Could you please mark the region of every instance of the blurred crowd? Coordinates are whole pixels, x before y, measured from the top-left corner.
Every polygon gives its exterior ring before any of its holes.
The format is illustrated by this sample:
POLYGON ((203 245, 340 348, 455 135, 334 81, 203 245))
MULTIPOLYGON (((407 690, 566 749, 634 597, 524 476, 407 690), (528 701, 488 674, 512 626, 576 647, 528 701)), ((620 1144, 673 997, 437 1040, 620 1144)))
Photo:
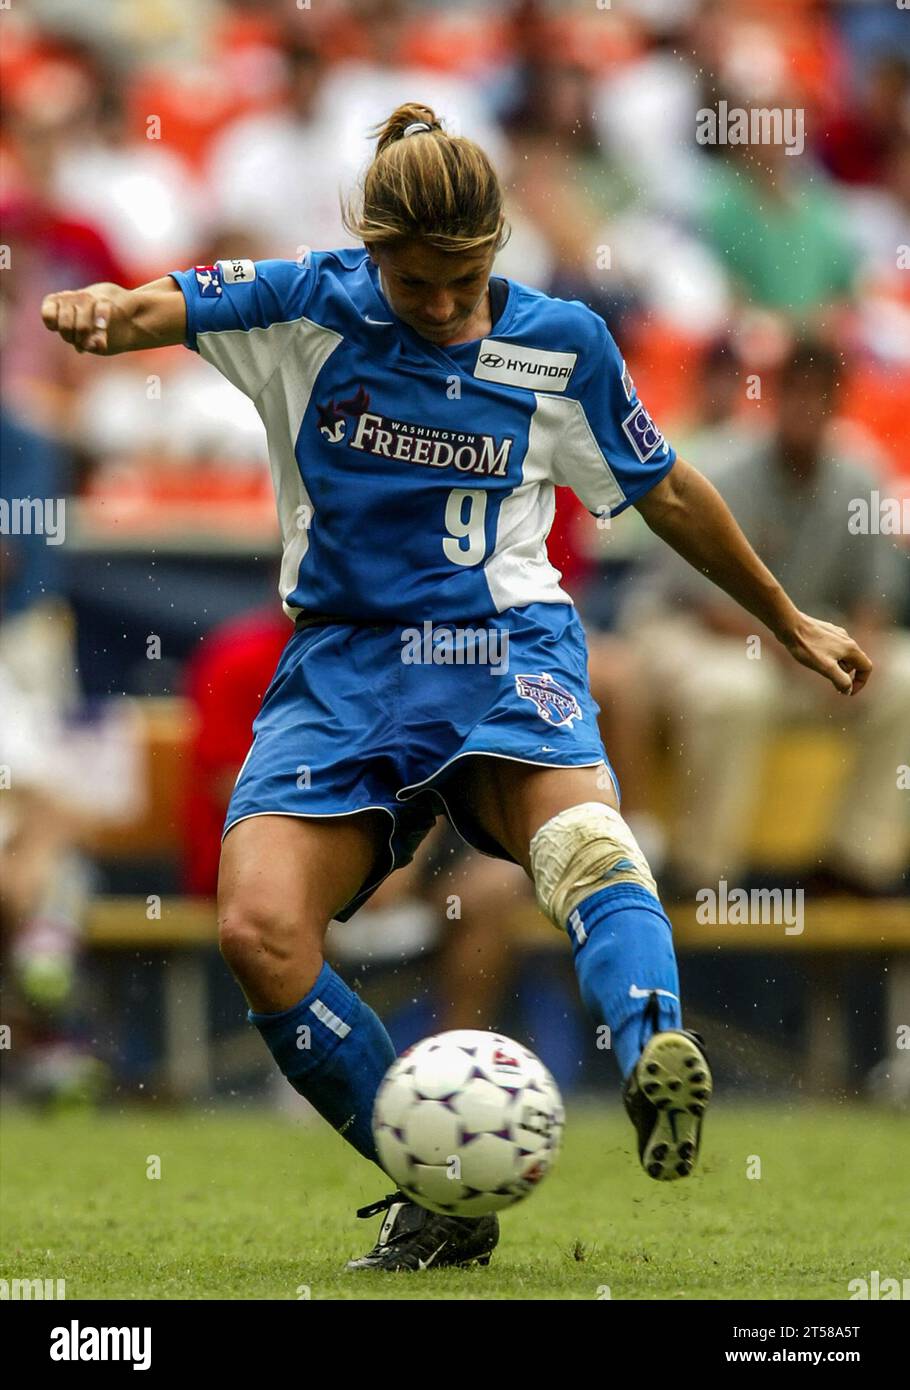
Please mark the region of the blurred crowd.
POLYGON ((21 415, 87 453, 96 468, 126 459, 252 461, 261 458, 262 439, 242 401, 178 352, 150 359, 169 386, 159 397, 134 388, 152 370, 145 361, 103 365, 79 360, 43 333, 33 309, 43 292, 105 279, 131 284, 224 255, 296 257, 302 248, 350 245, 339 216, 339 192, 350 190, 371 154, 369 131, 399 100, 418 97, 489 151, 505 185, 512 236, 497 269, 554 294, 582 298, 607 317, 646 385, 652 413, 677 432, 700 413, 695 368, 721 335, 733 334, 741 360, 757 373, 781 360, 786 334, 798 326, 821 330, 848 355, 844 417, 854 420, 878 466, 907 469, 906 391, 910 364, 910 303, 905 248, 910 217, 910 143, 907 125, 909 48, 905 20, 888 4, 752 3, 747 0, 635 0, 614 10, 585 3, 505 0, 493 5, 438 5, 397 0, 199 0, 189 7, 172 0, 100 0, 88 10, 39 0, 3 15, 1 207, 13 275, 7 275, 4 385, 21 415), (798 109, 804 113, 805 147, 697 143, 697 112, 723 101, 731 108, 798 109))
MULTIPOLYGON (((853 628, 881 668, 862 701, 837 708, 765 638, 765 660, 742 658, 757 625, 669 555, 658 555, 634 510, 607 528, 562 495, 550 548, 582 610, 590 635, 592 681, 632 825, 675 892, 747 872, 747 834, 768 741, 784 723, 810 723, 839 732, 854 756, 815 875, 824 886, 876 893, 906 892, 910 794, 894 778, 910 757, 909 528, 847 529, 850 499, 910 500, 910 24, 894 4, 774 0, 627 0, 621 5, 523 0, 448 5, 398 0, 94 0, 90 7, 38 0, 0 11, 2 498, 67 498, 67 538, 141 535, 150 549, 176 527, 189 550, 229 531, 233 548, 257 553, 275 537, 263 428, 252 404, 199 359, 179 348, 100 361, 78 355, 40 325, 42 295, 103 280, 131 285, 224 257, 283 257, 349 244, 338 206, 371 157, 370 131, 401 100, 421 100, 488 151, 504 183, 511 236, 495 270, 564 298, 580 298, 607 319, 651 413, 681 454, 710 475, 799 606, 853 628), (698 142, 698 113, 722 104, 804 112, 805 148, 698 142), (674 751, 680 789, 669 827, 654 816, 652 759, 659 727, 674 751)), ((97 715, 86 732, 59 548, 44 535, 3 535, 0 679, 19 731, 0 738, 0 763, 20 770, 0 807, 0 868, 13 869, 0 901, 26 1000, 52 1017, 66 990, 91 879, 85 823, 123 814, 131 780, 128 732, 97 715), (61 794, 58 768, 81 720, 81 762, 106 758, 120 797, 75 774, 61 794)), ((223 625, 209 595, 207 633, 175 685, 197 709, 183 887, 202 895, 214 891, 220 818, 257 706, 289 629, 278 611, 248 613, 223 625)), ((458 985, 446 1022, 489 1024, 506 959, 483 927, 522 886, 471 861, 473 908, 444 969, 458 985)), ((466 856, 440 837, 432 866, 373 906, 386 912, 410 893, 438 914, 466 856)))

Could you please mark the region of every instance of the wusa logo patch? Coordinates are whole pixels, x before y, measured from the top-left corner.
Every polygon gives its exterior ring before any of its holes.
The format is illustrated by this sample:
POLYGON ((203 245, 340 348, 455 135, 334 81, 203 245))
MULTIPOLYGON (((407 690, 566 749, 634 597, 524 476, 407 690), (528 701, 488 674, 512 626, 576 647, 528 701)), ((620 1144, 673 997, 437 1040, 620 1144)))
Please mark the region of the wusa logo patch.
POLYGON ((573 727, 573 720, 584 718, 578 702, 574 695, 546 672, 539 675, 521 674, 515 675, 515 686, 517 694, 533 703, 540 718, 555 727, 573 727))
POLYGON ((657 450, 667 448, 662 435, 643 406, 639 403, 635 408, 622 422, 622 427, 639 461, 645 463, 657 450))
POLYGON ((196 266, 195 271, 198 292, 201 298, 215 298, 221 296, 223 292, 221 273, 217 264, 196 266))
POLYGON ((553 393, 566 391, 577 360, 577 353, 546 351, 485 338, 480 345, 473 375, 479 379, 553 393))
POLYGON ((213 265, 203 265, 194 267, 198 291, 201 297, 216 298, 223 294, 223 286, 253 282, 256 277, 256 269, 253 261, 246 259, 219 260, 213 265))

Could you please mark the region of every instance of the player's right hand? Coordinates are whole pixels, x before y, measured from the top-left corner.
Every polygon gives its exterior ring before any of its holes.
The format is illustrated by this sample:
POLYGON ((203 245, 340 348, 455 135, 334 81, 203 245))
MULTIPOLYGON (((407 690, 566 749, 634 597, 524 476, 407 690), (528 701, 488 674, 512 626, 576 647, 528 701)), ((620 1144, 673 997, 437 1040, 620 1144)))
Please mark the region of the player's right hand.
POLYGON ((865 685, 872 670, 872 662, 845 629, 831 623, 797 611, 795 627, 780 639, 792 657, 804 666, 819 673, 830 681, 841 694, 856 695, 865 685))
POLYGON ((81 290, 56 292, 45 296, 41 306, 42 320, 48 329, 57 333, 80 352, 87 352, 104 356, 116 351, 111 332, 118 310, 112 294, 118 287, 110 285, 96 285, 81 290))

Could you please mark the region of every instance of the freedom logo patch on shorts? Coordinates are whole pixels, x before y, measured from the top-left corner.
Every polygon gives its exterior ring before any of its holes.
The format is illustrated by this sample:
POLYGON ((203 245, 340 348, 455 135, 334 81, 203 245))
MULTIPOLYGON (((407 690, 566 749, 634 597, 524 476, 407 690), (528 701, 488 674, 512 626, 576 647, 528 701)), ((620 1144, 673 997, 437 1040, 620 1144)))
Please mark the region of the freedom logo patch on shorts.
POLYGON ((555 727, 573 727, 573 719, 584 719, 578 700, 567 689, 546 672, 539 675, 519 674, 515 676, 515 687, 518 695, 533 702, 540 718, 555 727))

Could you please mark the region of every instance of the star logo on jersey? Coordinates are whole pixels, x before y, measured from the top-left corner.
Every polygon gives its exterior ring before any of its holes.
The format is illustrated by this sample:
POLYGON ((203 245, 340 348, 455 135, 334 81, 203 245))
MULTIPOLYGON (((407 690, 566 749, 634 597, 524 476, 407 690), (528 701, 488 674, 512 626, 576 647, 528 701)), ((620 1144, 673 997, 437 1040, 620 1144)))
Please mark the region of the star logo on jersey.
POLYGON ((357 418, 368 410, 370 401, 369 395, 360 384, 354 397, 336 402, 333 398, 323 405, 317 404, 317 423, 320 433, 332 444, 340 443, 344 439, 347 428, 347 417, 357 418))
POLYGON ((197 284, 197 289, 201 298, 216 298, 221 296, 223 292, 221 273, 218 265, 202 265, 194 267, 197 284))
POLYGON ((583 714, 575 696, 546 672, 537 675, 529 674, 519 674, 515 676, 515 689, 520 697, 531 701, 535 706, 538 716, 553 727, 573 727, 573 719, 583 719, 583 714))

